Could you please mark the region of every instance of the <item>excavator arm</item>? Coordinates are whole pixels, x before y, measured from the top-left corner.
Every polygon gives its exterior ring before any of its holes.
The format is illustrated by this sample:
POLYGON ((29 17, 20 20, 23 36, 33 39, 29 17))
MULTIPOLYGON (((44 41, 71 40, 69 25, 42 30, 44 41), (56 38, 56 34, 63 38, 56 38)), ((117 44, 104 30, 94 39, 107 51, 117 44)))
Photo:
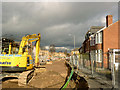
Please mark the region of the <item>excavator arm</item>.
MULTIPOLYGON (((40 43, 40 36, 41 38, 40 34, 40 32, 38 35, 34 34, 25 36, 23 37, 20 45, 18 54, 23 54, 23 47, 24 49, 25 45, 28 45, 29 41, 31 43, 35 41, 36 41, 36 49, 35 62, 35 64, 36 68, 39 64, 39 57, 40 43)), ((28 51, 25 52, 28 54, 28 51)))

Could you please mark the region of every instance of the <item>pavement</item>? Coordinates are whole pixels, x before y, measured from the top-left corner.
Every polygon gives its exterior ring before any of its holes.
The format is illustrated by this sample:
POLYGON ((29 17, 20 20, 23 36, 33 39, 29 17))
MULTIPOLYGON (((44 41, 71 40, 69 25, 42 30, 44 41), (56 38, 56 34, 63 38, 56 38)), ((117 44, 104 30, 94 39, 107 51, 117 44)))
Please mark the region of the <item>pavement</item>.
POLYGON ((75 70, 76 73, 82 77, 84 77, 87 82, 88 82, 89 88, 94 89, 94 88, 101 89, 102 88, 103 89, 107 88, 105 89, 109 88, 107 89, 112 89, 112 81, 104 76, 100 75, 96 73, 92 75, 90 70, 89 70, 85 68, 86 69, 80 70, 75 70))
MULTIPOLYGON (((113 89, 112 84, 112 80, 106 77, 105 76, 94 72, 92 76, 91 70, 90 70, 86 68, 81 68, 83 69, 76 69, 74 70, 76 74, 80 76, 81 77, 82 77, 87 81, 89 89, 91 90, 98 89, 96 90, 101 90, 102 88, 102 90, 106 89, 109 90, 113 89)), ((67 62, 72 68, 74 66, 72 65, 68 62, 67 62)))

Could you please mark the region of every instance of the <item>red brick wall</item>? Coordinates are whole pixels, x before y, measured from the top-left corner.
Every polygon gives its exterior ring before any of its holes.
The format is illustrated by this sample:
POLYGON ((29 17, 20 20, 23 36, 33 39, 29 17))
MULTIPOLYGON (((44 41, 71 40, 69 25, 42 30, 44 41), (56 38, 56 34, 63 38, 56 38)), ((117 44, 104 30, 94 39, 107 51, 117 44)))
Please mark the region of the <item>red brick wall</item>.
POLYGON ((96 50, 102 49, 102 44, 96 44, 95 47, 96 50))
POLYGON ((102 62, 96 62, 96 68, 101 68, 102 66, 102 62))
POLYGON ((111 49, 117 49, 118 47, 118 22, 115 22, 115 23, 103 30, 103 50, 104 56, 103 57, 104 63, 104 67, 107 68, 108 68, 108 55, 107 57, 108 53, 107 55, 109 47, 111 49))
POLYGON ((112 15, 108 15, 107 17, 106 15, 106 25, 107 27, 111 24, 113 23, 113 16, 112 15))
POLYGON ((90 50, 95 50, 95 46, 90 46, 90 50))
POLYGON ((84 41, 83 45, 84 49, 84 53, 89 51, 90 49, 90 40, 88 39, 84 41))

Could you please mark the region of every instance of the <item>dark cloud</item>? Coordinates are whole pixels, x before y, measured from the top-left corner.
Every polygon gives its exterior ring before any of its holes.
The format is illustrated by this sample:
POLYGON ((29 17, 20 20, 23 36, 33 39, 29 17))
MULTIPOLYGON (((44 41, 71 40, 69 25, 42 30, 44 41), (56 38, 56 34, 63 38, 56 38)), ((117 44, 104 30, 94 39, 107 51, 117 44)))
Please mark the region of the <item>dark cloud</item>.
POLYGON ((105 24, 105 18, 107 14, 112 14, 114 18, 114 21, 116 21, 118 16, 117 3, 113 2, 109 3, 110 2, 104 3, 96 3, 92 2, 88 3, 89 2, 84 3, 80 2, 71 2, 73 3, 67 2, 63 2, 59 3, 57 2, 51 3, 53 2, 46 3, 48 2, 32 3, 19 3, 7 2, 3 2, 2 5, 2 20, 3 29, 2 27, 3 32, 2 32, 4 36, 4 34, 15 35, 13 36, 17 39, 20 39, 23 35, 27 34, 38 33, 40 32, 42 37, 41 40, 41 45, 43 46, 47 46, 51 44, 55 44, 57 46, 69 47, 73 47, 73 37, 68 36, 68 34, 70 34, 75 35, 76 39, 76 46, 79 47, 82 43, 84 40, 85 33, 87 32, 91 25, 92 26, 104 26, 105 24))

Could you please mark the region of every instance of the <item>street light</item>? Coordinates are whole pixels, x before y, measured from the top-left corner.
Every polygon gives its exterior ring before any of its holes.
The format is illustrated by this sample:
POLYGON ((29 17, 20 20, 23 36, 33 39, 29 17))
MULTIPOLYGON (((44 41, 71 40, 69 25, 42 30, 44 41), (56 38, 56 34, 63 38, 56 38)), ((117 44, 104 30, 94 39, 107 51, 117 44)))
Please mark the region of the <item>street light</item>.
POLYGON ((74 46, 73 55, 71 55, 72 59, 73 66, 74 64, 76 67, 77 63, 77 57, 75 53, 75 35, 69 34, 69 36, 73 36, 74 40, 74 46))
MULTIPOLYGON (((75 48, 75 35, 73 35, 74 41, 74 50, 75 48)), ((69 34, 69 36, 72 36, 72 34, 69 34)))

